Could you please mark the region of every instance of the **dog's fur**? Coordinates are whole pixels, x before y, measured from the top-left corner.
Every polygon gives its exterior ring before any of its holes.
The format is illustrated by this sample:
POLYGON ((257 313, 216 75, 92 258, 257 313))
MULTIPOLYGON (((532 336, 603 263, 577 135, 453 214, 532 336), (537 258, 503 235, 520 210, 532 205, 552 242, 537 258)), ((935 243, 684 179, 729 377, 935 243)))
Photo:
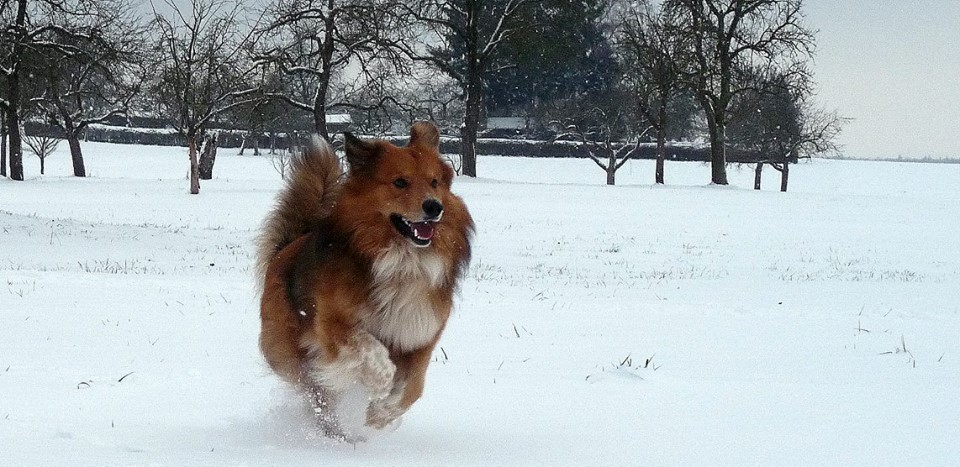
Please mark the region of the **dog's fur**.
POLYGON ((337 404, 344 392, 358 383, 369 392, 370 402, 366 410, 366 425, 381 429, 401 416, 422 394, 425 374, 433 350, 451 312, 455 290, 469 260, 473 221, 463 201, 449 191, 455 173, 438 155, 439 133, 433 123, 419 122, 412 126, 409 145, 400 148, 385 141, 364 141, 345 133, 345 152, 350 171, 343 175, 336 155, 328 144, 317 137, 309 149, 293 159, 289 182, 280 194, 278 204, 267 220, 258 251, 259 270, 263 280, 260 347, 270 367, 284 379, 296 385, 312 398, 324 429, 332 436, 343 436, 337 423, 337 404))

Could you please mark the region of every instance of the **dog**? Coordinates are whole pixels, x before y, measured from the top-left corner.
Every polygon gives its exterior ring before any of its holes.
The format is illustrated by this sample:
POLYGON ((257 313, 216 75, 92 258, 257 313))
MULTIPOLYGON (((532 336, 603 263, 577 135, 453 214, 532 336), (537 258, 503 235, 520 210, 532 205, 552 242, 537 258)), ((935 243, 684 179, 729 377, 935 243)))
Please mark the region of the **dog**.
POLYGON ((366 141, 345 132, 344 145, 348 169, 345 174, 332 147, 317 136, 306 151, 292 158, 290 176, 264 226, 258 249, 258 270, 262 279, 260 348, 271 370, 309 396, 325 436, 346 438, 341 421, 345 407, 340 406, 347 393, 359 387, 367 394, 365 413, 360 415, 366 426, 381 429, 394 424, 423 393, 426 369, 450 314, 459 283, 469 263, 474 222, 463 200, 450 191, 455 171, 439 157, 439 130, 430 122, 417 122, 411 126, 409 143, 403 148, 382 140, 366 141))

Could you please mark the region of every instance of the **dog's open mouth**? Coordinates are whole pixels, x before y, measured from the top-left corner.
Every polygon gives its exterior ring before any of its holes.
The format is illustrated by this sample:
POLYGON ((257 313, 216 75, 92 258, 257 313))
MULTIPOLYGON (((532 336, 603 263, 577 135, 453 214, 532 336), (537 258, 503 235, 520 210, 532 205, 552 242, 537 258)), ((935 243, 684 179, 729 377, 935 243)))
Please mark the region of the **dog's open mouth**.
POLYGON ((390 217, 391 222, 400 234, 409 239, 416 245, 422 247, 429 246, 435 233, 435 227, 440 219, 439 217, 431 219, 415 222, 410 221, 398 214, 393 213, 390 217))

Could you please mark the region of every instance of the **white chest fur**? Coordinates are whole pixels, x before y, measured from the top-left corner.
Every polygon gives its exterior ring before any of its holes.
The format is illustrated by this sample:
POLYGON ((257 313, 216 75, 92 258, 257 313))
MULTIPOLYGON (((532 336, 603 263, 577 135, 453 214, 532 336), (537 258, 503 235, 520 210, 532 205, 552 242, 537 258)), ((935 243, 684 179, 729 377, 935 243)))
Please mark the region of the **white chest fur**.
POLYGON ((430 296, 447 281, 447 267, 442 257, 431 252, 405 245, 398 245, 383 252, 374 263, 372 268, 373 284, 371 292, 372 312, 365 317, 361 324, 365 330, 378 337, 386 346, 406 352, 421 348, 434 339, 442 326, 430 296))

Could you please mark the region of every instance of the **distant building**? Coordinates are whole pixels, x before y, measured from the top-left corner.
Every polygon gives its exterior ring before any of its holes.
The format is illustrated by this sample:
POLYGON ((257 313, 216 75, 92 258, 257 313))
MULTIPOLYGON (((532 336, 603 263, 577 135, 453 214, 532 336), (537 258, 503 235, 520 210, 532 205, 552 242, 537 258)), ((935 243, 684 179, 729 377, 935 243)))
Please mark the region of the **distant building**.
POLYGON ((510 116, 508 117, 488 117, 486 121, 485 128, 480 135, 481 137, 496 138, 506 138, 524 136, 529 133, 531 121, 529 117, 522 117, 510 116))
POLYGON ((326 114, 327 130, 330 134, 334 134, 352 130, 353 121, 350 114, 326 114))

